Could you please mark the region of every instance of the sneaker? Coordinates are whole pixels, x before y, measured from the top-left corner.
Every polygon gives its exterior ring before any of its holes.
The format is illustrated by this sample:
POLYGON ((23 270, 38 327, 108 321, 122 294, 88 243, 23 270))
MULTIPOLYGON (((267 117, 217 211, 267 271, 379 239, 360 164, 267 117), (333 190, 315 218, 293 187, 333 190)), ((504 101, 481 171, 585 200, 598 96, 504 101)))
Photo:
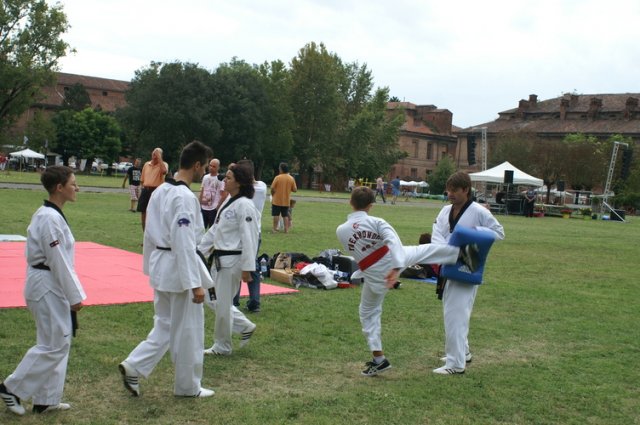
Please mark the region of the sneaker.
POLYGON ((139 384, 139 375, 136 370, 129 365, 125 360, 118 367, 123 379, 124 386, 132 395, 137 397, 140 393, 139 384))
POLYGON ((463 246, 460 250, 460 257, 463 263, 469 268, 472 273, 475 272, 479 264, 480 259, 479 258, 479 249, 477 244, 470 244, 463 246))
MULTIPOLYGON (((465 361, 466 363, 470 363, 472 361, 472 357, 473 357, 471 353, 467 353, 465 356, 465 361)), ((441 361, 446 362, 447 357, 445 356, 444 356, 440 358, 441 361)))
POLYGON ((213 396, 215 393, 215 391, 210 389, 202 388, 201 388, 199 392, 193 397, 198 398, 204 398, 213 396))
POLYGON ((441 367, 433 370, 433 373, 443 375, 464 374, 465 370, 466 369, 454 368, 447 368, 445 365, 441 367))
POLYGON ((17 396, 9 392, 6 388, 2 382, 0 385, 0 396, 4 402, 7 408, 13 413, 21 416, 25 414, 25 408, 21 405, 20 400, 17 396))
POLYGON ((204 351, 204 355, 219 356, 227 356, 230 354, 224 354, 217 351, 212 347, 208 349, 205 349, 204 351))
POLYGON ((241 334, 241 338, 240 347, 245 347, 249 342, 256 328, 256 324, 252 324, 248 326, 243 330, 241 334))
POLYGON ((59 403, 56 405, 33 405, 33 413, 37 413, 39 414, 51 412, 56 411, 65 411, 70 409, 71 408, 70 404, 66 403, 59 403))
POLYGON ((389 361, 386 359, 379 363, 374 362, 376 361, 370 361, 365 363, 366 369, 361 372, 363 376, 375 376, 379 374, 392 368, 389 361))

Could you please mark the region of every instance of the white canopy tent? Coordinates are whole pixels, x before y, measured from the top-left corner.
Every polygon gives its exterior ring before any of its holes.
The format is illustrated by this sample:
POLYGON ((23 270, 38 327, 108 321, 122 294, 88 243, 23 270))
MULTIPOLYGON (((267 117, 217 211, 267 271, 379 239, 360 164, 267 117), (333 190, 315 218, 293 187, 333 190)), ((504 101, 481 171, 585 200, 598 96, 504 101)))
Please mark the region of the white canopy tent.
POLYGON ((407 181, 401 180, 400 182, 400 186, 406 186, 423 187, 427 187, 429 186, 427 182, 423 181, 418 182, 414 181, 407 181))
POLYGON ((543 180, 532 176, 518 169, 507 161, 506 161, 501 164, 490 169, 483 171, 469 174, 472 181, 495 183, 504 183, 504 173, 507 169, 513 171, 513 185, 523 185, 539 187, 543 186, 543 180))
POLYGON ((45 159, 45 155, 36 152, 28 148, 27 148, 23 150, 10 153, 10 156, 27 159, 45 159))

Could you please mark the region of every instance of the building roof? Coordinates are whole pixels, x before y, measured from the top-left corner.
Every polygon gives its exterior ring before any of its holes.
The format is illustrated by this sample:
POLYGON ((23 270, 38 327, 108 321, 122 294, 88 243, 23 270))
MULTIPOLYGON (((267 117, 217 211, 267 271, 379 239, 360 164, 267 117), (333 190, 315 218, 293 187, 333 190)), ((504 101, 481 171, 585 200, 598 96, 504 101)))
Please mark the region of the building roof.
POLYGON ((603 94, 586 94, 580 95, 567 93, 559 97, 542 101, 537 101, 537 95, 530 95, 529 100, 520 100, 519 107, 500 112, 498 119, 461 130, 461 132, 476 131, 481 127, 486 127, 489 133, 513 132, 522 131, 552 134, 561 134, 580 133, 610 135, 615 134, 640 135, 640 109, 638 105, 639 93, 603 94))
POLYGON ((44 98, 37 102, 37 107, 55 108, 63 104, 64 96, 64 89, 79 84, 83 86, 89 95, 93 107, 100 107, 102 110, 111 112, 121 107, 125 106, 126 102, 124 97, 125 93, 129 88, 129 82, 118 80, 64 73, 56 73, 56 82, 54 85, 43 87, 41 91, 44 98))

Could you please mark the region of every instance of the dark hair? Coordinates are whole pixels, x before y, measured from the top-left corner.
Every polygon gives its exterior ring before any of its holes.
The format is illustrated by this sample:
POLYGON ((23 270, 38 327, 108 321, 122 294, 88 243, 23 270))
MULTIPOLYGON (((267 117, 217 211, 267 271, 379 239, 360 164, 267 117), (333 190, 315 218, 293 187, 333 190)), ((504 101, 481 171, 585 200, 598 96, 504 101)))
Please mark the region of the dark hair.
POLYGON ((288 173, 289 169, 287 163, 283 162, 282 161, 279 165, 280 170, 284 173, 288 173))
POLYGON ((64 186, 68 181, 70 177, 75 172, 70 167, 62 165, 54 165, 46 168, 43 172, 40 179, 42 184, 49 194, 52 194, 55 190, 58 184, 62 184, 64 186))
POLYGON ((371 204, 375 202, 375 193, 368 187, 364 186, 360 186, 353 189, 351 196, 350 202, 353 207, 357 210, 362 210, 371 204))
POLYGON ((431 234, 429 233, 424 233, 420 235, 419 240, 419 244, 421 245, 426 244, 430 244, 431 242, 431 234))
POLYGON ((193 141, 185 146, 182 150, 180 157, 179 166, 180 169, 189 169, 194 166, 197 161, 204 167, 208 167, 209 159, 214 154, 210 148, 199 141, 193 141))
POLYGON ((466 172, 458 171, 449 177, 446 183, 446 190, 453 189, 469 189, 468 193, 468 197, 472 196, 471 195, 471 181, 470 177, 466 172))
POLYGON ((233 173, 235 181, 239 184, 239 195, 251 199, 253 198, 255 191, 253 184, 253 176, 250 168, 245 164, 236 163, 228 169, 233 173))
POLYGON ((237 160, 237 164, 242 165, 249 167, 252 175, 255 179, 255 170, 253 161, 250 159, 242 159, 238 161, 237 160))

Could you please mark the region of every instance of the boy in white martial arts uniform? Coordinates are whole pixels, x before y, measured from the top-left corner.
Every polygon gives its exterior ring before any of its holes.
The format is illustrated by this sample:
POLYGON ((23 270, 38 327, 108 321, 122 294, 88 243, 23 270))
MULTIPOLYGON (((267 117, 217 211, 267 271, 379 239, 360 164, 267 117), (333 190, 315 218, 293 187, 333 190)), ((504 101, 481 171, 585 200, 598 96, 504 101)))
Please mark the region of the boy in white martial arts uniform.
POLYGON ((74 238, 61 209, 67 201, 74 202, 79 189, 72 169, 65 166, 52 166, 45 169, 41 177, 41 182, 49 194, 49 199, 35 213, 27 230, 26 255, 28 265, 24 293, 27 305, 35 320, 37 332, 37 345, 30 348, 14 372, 0 384, 0 395, 9 410, 19 416, 26 412, 19 399, 33 399, 33 412, 40 413, 69 409, 71 405, 61 402, 72 335, 72 324, 70 311, 79 311, 86 296, 74 269, 74 238))
MULTIPOLYGON (((471 313, 479 285, 471 284, 448 279, 445 284, 443 296, 443 306, 445 333, 445 355, 442 359, 446 365, 433 370, 434 373, 444 375, 464 373, 466 363, 471 361, 471 355, 467 338, 471 313)), ((447 179, 446 188, 450 204, 442 208, 433 225, 432 243, 447 243, 456 225, 472 228, 481 228, 495 233, 496 239, 504 239, 504 229, 487 208, 471 200, 471 181, 469 175, 463 172, 456 172, 447 179)))
POLYGON ((347 221, 337 228, 337 237, 345 249, 358 262, 359 268, 354 277, 364 276, 359 313, 363 332, 373 356, 373 360, 365 364, 366 368, 361 373, 366 376, 374 376, 391 368, 390 362, 384 356, 381 339, 381 324, 382 306, 386 293, 396 282, 401 270, 413 264, 454 264, 461 256, 470 269, 474 270, 478 260, 477 248, 471 245, 460 248, 444 244, 430 244, 404 247, 393 227, 381 218, 373 217, 368 214, 375 200, 375 194, 369 187, 359 186, 352 191, 350 202, 354 212, 349 215, 347 221))
POLYGON ((218 355, 230 355, 232 351, 232 333, 242 333, 241 347, 247 344, 256 327, 242 312, 233 305, 233 299, 240 287, 241 280, 249 281, 256 266, 255 255, 257 251, 259 235, 259 215, 252 201, 255 190, 253 184, 253 174, 249 167, 236 164, 232 164, 226 174, 225 189, 229 195, 219 209, 213 226, 209 229, 199 245, 199 249, 206 257, 213 252, 214 260, 211 271, 215 285, 216 301, 206 303, 214 310, 216 315, 213 346, 205 351, 205 354, 218 355))
POLYGON ((214 391, 200 387, 203 370, 204 318, 203 304, 206 290, 213 285, 208 270, 196 251, 197 243, 205 232, 198 199, 189 187, 192 182, 201 178, 212 155, 211 150, 200 142, 195 141, 184 147, 180 157, 180 168, 174 181, 166 181, 154 191, 148 204, 143 250, 143 270, 150 278, 150 283, 154 290, 154 326, 145 340, 139 344, 119 366, 126 389, 136 396, 140 393, 139 376, 148 377, 168 349, 175 367, 174 395, 178 396, 197 397, 208 397, 214 395, 214 391))

